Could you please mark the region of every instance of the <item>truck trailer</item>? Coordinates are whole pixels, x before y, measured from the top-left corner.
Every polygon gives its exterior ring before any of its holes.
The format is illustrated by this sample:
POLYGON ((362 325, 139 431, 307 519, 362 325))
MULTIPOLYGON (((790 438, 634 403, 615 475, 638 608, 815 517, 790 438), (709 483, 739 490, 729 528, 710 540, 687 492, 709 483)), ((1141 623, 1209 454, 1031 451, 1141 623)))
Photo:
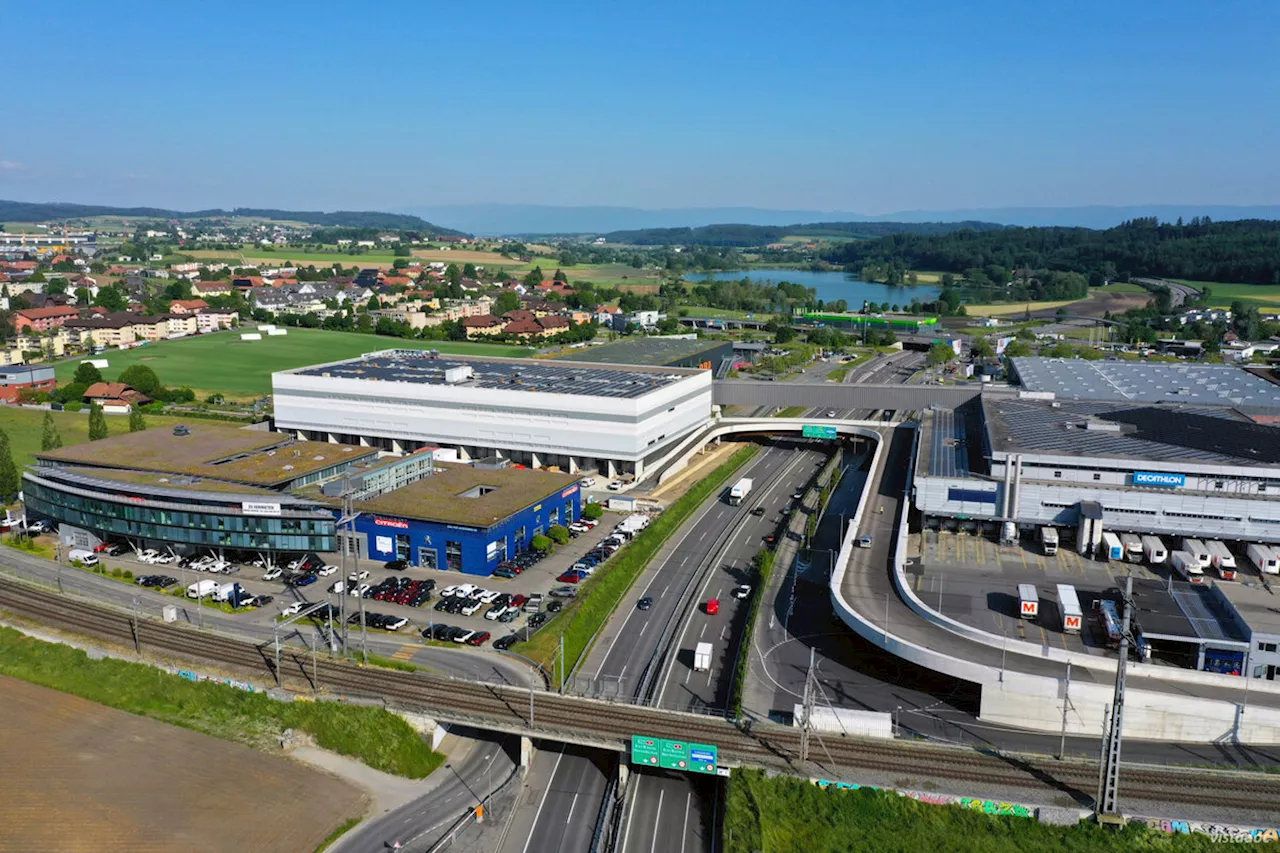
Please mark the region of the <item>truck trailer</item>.
POLYGON ((1062 622, 1062 629, 1064 633, 1080 633, 1082 629, 1082 622, 1083 616, 1076 591, 1072 585, 1064 584, 1057 584, 1057 592, 1062 622))
POLYGON ((1034 620, 1038 617, 1039 601, 1038 594, 1035 585, 1028 583, 1018 584, 1018 589, 1020 605, 1020 614, 1021 618, 1034 620))
POLYGON ((711 667, 712 644, 708 642, 700 642, 695 646, 694 657, 694 670, 700 672, 709 671, 711 667))
POLYGON ((1202 583, 1204 579, 1204 571, 1198 558, 1194 553, 1183 550, 1174 550, 1170 556, 1170 563, 1175 571, 1190 583, 1202 583))
POLYGON ((1215 540, 1204 541, 1205 546, 1210 554, 1212 566, 1216 569, 1223 580, 1235 580, 1237 565, 1235 557, 1223 542, 1215 540))
POLYGON ((1124 550, 1126 560, 1130 562, 1142 562, 1144 555, 1144 550, 1141 538, 1137 535, 1132 533, 1121 533, 1120 540, 1124 550))
POLYGON ((728 496, 728 503, 733 506, 741 505, 744 500, 749 494, 753 486, 753 482, 751 478, 740 478, 730 489, 728 496))
POLYGON ((1106 559, 1112 561, 1119 561, 1124 559, 1125 551, 1120 539, 1115 533, 1107 531, 1102 534, 1101 552, 1101 556, 1106 559))
POLYGON ((1247 557, 1262 574, 1280 574, 1280 556, 1268 545, 1254 543, 1247 546, 1246 551, 1247 557))
POLYGON ((1164 544, 1159 537, 1152 535, 1145 535, 1141 537, 1144 552, 1147 562, 1153 565, 1164 563, 1167 559, 1168 553, 1164 544))

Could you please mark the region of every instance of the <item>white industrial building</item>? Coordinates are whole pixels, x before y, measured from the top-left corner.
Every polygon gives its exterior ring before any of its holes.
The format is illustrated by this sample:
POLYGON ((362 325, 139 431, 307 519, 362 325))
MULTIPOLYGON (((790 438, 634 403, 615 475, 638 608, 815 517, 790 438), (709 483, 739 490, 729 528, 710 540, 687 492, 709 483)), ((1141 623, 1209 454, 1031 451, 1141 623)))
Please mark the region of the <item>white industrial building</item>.
POLYGON ((677 441, 710 421, 712 406, 712 376, 709 370, 610 365, 448 355, 416 350, 386 350, 350 360, 274 373, 273 385, 276 428, 305 438, 377 447, 390 452, 409 452, 429 445, 456 449, 462 459, 497 456, 534 467, 558 467, 573 474, 593 469, 610 478, 630 474, 638 478, 677 441))

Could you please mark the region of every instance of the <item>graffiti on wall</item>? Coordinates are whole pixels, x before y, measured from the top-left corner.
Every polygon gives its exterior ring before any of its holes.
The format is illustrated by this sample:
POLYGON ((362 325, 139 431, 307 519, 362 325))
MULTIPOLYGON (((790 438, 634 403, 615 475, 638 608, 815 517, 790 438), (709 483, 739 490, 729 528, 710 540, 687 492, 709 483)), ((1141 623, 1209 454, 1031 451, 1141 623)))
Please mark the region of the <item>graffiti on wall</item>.
POLYGON ((839 790, 856 790, 865 787, 875 790, 887 790, 923 803, 935 805, 953 805, 968 810, 981 812, 989 815, 1034 818, 1036 814, 1035 807, 1017 803, 928 792, 908 791, 895 791, 874 786, 864 786, 857 784, 818 779, 812 779, 813 783, 823 788, 833 788, 839 790))
POLYGON ((1172 834, 1192 834, 1207 835, 1215 841, 1239 843, 1263 843, 1280 841, 1280 829, 1273 827, 1251 827, 1196 821, 1156 818, 1137 818, 1134 822, 1143 823, 1150 829, 1172 834))

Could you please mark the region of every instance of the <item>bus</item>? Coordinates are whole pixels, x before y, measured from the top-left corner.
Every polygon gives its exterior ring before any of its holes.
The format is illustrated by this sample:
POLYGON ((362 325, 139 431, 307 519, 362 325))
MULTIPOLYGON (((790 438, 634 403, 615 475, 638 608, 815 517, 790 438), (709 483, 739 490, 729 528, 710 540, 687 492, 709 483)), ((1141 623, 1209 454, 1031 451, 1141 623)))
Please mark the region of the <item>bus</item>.
POLYGON ((1122 637, 1120 616, 1115 602, 1102 598, 1094 600, 1095 622, 1108 648, 1115 650, 1119 648, 1122 637))

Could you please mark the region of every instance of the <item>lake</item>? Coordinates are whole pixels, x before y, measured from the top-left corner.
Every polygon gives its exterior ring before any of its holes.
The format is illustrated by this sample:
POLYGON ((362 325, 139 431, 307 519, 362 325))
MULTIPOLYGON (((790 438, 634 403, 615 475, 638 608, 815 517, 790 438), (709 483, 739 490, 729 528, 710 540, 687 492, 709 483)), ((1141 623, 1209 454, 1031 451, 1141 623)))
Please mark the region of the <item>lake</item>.
MULTIPOLYGON (((792 269, 752 269, 741 271, 720 272, 713 274, 717 280, 740 280, 745 276, 755 281, 788 282, 814 288, 818 298, 827 301, 845 299, 851 311, 860 310, 864 301, 895 304, 906 307, 914 297, 921 302, 933 301, 941 291, 937 285, 893 286, 880 283, 862 281, 856 274, 834 271, 811 271, 792 269)), ((710 276, 704 274, 691 274, 684 277, 689 281, 704 281, 710 276)))

